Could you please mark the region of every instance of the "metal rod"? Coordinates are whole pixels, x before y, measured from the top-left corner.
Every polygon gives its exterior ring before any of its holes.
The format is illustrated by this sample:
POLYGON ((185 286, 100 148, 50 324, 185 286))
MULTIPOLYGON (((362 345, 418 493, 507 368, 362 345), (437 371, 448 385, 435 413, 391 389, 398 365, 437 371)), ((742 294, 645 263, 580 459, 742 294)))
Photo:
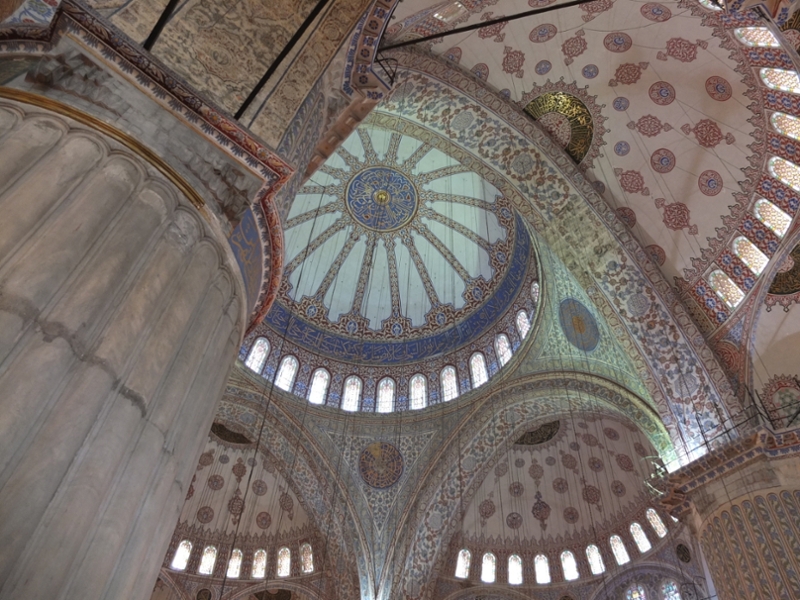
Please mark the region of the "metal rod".
POLYGON ((162 12, 159 18, 148 37, 142 47, 149 52, 152 48, 157 40, 180 0, 169 0, 166 6, 162 12))
POLYGON ((572 7, 596 1, 594 0, 572 0, 565 3, 552 5, 545 7, 526 11, 505 17, 501 17, 482 22, 469 25, 459 28, 434 34, 420 38, 392 44, 388 46, 380 47, 380 50, 384 51, 445 37, 459 33, 475 30, 490 26, 495 24, 504 23, 535 15, 544 13, 559 9, 572 7))
POLYGON ((328 2, 328 0, 319 0, 314 8, 267 70, 243 103, 235 115, 235 119, 240 119, 246 110, 266 84, 269 79, 275 72, 281 63, 291 51, 306 31, 328 2))

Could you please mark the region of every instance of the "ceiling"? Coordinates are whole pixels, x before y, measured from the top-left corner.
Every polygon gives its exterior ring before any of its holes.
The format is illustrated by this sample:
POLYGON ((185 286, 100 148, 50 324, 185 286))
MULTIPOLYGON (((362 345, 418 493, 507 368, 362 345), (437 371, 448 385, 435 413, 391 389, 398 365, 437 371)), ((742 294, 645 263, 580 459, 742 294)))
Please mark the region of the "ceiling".
MULTIPOLYGON (((712 22, 700 15, 714 12, 693 2, 651 2, 628 0, 600 0, 588 4, 559 10, 420 44, 483 80, 522 108, 531 106, 544 129, 581 162, 583 170, 669 278, 681 277, 726 221, 747 185, 742 169, 750 166, 760 124, 752 109, 746 72, 741 65, 744 47, 715 32, 712 22), (585 142, 582 157, 569 146, 585 142)), ((552 0, 463 1, 458 4, 407 0, 399 4, 387 34, 389 43, 553 4, 552 0)))

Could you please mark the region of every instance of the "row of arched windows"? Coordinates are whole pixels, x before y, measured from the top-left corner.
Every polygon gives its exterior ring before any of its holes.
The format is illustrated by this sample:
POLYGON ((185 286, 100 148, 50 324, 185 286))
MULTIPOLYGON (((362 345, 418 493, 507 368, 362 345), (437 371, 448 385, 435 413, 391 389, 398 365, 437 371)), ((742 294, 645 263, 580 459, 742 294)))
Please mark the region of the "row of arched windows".
MULTIPOLYGON (((332 374, 322 367, 312 373, 307 399, 312 404, 326 404, 332 374)), ((300 366, 298 359, 290 354, 280 360, 273 383, 280 389, 291 392, 300 366)), ((396 381, 389 376, 378 381, 376 399, 376 412, 383 413, 393 412, 396 408, 396 381)), ((425 408, 429 402, 428 377, 418 372, 409 379, 409 407, 413 410, 425 408)), ((360 409, 363 389, 363 380, 354 374, 344 380, 341 410, 356 411, 360 409)), ((446 365, 439 373, 439 386, 442 400, 446 402, 457 398, 460 394, 458 374, 455 365, 446 365)), ((270 351, 270 344, 267 338, 259 337, 254 342, 245 360, 245 366, 258 374, 262 373, 270 351)), ((477 388, 489 381, 489 372, 485 355, 481 352, 474 352, 468 361, 471 389, 477 388)), ((494 341, 494 348, 500 367, 508 363, 513 354, 511 341, 506 333, 498 333, 494 341)), ((515 322, 521 338, 525 338, 530 331, 530 319, 526 311, 520 310, 516 316, 515 322)), ((538 284, 534 283, 536 290, 538 296, 538 284)))
MULTIPOLYGON (((184 539, 179 543, 170 566, 173 570, 184 571, 188 564, 193 546, 190 540, 184 539)), ((215 545, 207 545, 203 550, 197 572, 202 575, 211 575, 214 571, 216 565, 218 550, 215 545)), ((265 579, 267 572, 267 550, 258 548, 253 554, 252 565, 250 575, 251 579, 265 579)), ((288 577, 291 572, 291 550, 287 547, 280 547, 276 553, 275 573, 276 577, 288 577)), ((314 572, 313 551, 310 543, 302 543, 299 549, 300 561, 300 570, 302 574, 310 574, 314 572)), ((234 548, 228 562, 226 577, 231 578, 240 578, 244 555, 240 549, 234 548)))
MULTIPOLYGON (((580 577, 577 561, 572 551, 564 550, 560 555, 561 569, 565 581, 573 581, 580 577)), ((551 583, 551 574, 549 561, 547 555, 539 554, 534 557, 534 572, 536 583, 544 585, 551 583)), ((497 559, 494 553, 486 552, 482 556, 480 578, 483 583, 494 583, 496 578, 497 559)), ((585 549, 586 556, 592 575, 599 575, 605 572, 606 568, 598 545, 592 544, 585 549)), ((523 583, 523 559, 515 553, 508 557, 508 584, 519 585, 523 583)), ((624 565, 631 561, 623 539, 616 534, 609 537, 609 545, 613 556, 618 565, 624 565)), ((630 533, 640 553, 645 553, 651 549, 652 545, 643 527, 637 521, 630 524, 630 533)), ((472 555, 468 549, 464 548, 459 551, 456 564, 455 577, 465 579, 469 577, 472 555)), ((667 530, 662 519, 654 509, 648 508, 645 514, 652 529, 659 538, 666 537, 667 530)))
MULTIPOLYGON (((737 307, 755 283, 755 278, 746 276, 740 279, 741 287, 729 274, 735 267, 724 265, 730 268, 718 268, 709 273, 708 280, 711 287, 730 309, 737 307)), ((749 236, 763 243, 763 233, 749 230, 732 240, 731 252, 742 261, 756 278, 760 275, 770 259, 749 236)), ((754 204, 753 215, 780 239, 784 236, 792 221, 792 217, 772 202, 760 197, 754 204)), ((800 94, 800 79, 795 71, 772 68, 760 68, 761 81, 769 88, 793 94, 800 94)), ((796 191, 800 191, 800 167, 784 158, 773 156, 768 160, 768 170, 773 177, 796 191)), ((780 43, 768 29, 763 27, 745 27, 734 30, 734 34, 741 43, 749 47, 763 47, 780 48, 780 43)), ((775 111, 769 119, 773 127, 781 135, 800 141, 800 118, 775 111)), ((766 245, 771 255, 777 248, 767 241, 766 245)))
MULTIPOLYGON (((683 600, 679 590, 677 582, 673 580, 664 580, 660 587, 660 600, 683 600)), ((625 591, 625 600, 650 600, 643 586, 639 584, 633 584, 625 591)))

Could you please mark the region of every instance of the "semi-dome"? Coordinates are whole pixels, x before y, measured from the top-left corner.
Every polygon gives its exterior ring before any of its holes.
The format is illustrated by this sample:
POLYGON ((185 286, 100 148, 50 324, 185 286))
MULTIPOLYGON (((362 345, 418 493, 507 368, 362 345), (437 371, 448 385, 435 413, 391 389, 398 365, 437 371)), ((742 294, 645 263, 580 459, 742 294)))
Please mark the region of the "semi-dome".
POLYGON ((281 379, 278 352, 259 366, 255 360, 249 365, 269 378, 276 377, 300 396, 309 394, 314 369, 323 368, 326 387, 323 402, 339 404, 345 379, 351 375, 359 377, 359 408, 374 411, 377 383, 386 376, 392 379, 392 409, 409 406, 409 381, 416 373, 425 377, 425 404, 452 398, 483 383, 504 364, 529 331, 538 285, 531 237, 524 222, 501 192, 483 176, 428 142, 404 133, 400 124, 393 130, 367 123, 359 127, 297 193, 286 220, 286 266, 279 298, 250 344, 261 334, 274 350, 279 339, 281 358, 287 357, 298 378, 281 379))

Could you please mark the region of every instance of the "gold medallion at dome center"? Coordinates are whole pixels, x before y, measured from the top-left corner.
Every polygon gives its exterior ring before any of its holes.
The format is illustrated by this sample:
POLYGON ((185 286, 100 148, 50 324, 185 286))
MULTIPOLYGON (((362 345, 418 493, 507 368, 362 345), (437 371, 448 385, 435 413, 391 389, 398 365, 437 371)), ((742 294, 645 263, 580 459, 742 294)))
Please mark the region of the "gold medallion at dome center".
POLYGON ((390 195, 388 191, 384 190, 379 190, 374 193, 373 198, 376 203, 382 206, 387 205, 390 200, 390 195))

